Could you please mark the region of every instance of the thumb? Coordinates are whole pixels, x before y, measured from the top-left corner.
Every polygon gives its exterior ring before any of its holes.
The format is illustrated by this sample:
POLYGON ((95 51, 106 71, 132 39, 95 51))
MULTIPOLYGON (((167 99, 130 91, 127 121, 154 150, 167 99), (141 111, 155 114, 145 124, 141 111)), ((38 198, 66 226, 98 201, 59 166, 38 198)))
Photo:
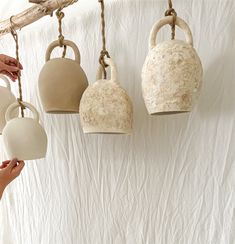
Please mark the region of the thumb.
POLYGON ((24 161, 19 161, 19 164, 15 167, 12 169, 12 173, 16 176, 20 176, 19 175, 24 167, 25 165, 24 161))

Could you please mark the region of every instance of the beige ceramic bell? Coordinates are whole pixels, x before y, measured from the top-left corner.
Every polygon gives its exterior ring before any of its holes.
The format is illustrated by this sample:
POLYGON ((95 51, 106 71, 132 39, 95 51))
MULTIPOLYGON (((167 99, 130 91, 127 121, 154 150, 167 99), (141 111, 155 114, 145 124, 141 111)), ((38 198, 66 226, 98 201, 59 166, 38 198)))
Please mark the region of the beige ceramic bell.
POLYGON ((93 84, 88 87, 84 93, 81 100, 80 109, 80 113, 81 123, 84 133, 101 133, 120 134, 124 134, 131 133, 132 129, 133 115, 133 109, 131 101, 128 95, 124 89, 120 86, 117 80, 117 74, 116 67, 112 61, 112 60, 107 58, 105 61, 111 68, 111 80, 102 79, 102 68, 100 65, 97 75, 97 81, 93 84))
POLYGON ((149 114, 166 114, 186 112, 191 111, 193 106, 198 98, 201 86, 203 71, 201 62, 196 51, 193 47, 193 40, 191 32, 187 24, 181 19, 178 16, 176 20, 176 25, 180 27, 184 32, 186 37, 186 41, 176 40, 172 40, 166 41, 156 44, 156 37, 158 32, 164 25, 172 23, 172 17, 170 16, 164 18, 154 25, 150 35, 150 43, 149 52, 144 64, 142 72, 142 87, 143 97, 149 114))
POLYGON ((31 104, 24 102, 21 103, 33 112, 33 118, 21 118, 12 116, 13 111, 20 106, 18 102, 16 102, 9 106, 6 112, 6 119, 7 123, 2 133, 5 146, 9 159, 16 158, 20 160, 30 160, 39 159, 45 157, 47 149, 47 136, 43 128, 39 123, 39 115, 37 111, 31 104))
MULTIPOLYGON (((12 92, 11 93, 11 88, 10 83, 7 77, 3 75, 0 75, 0 79, 5 82, 6 86, 7 87, 0 86, 0 134, 1 134, 4 127, 6 123, 5 116, 6 111, 9 106, 10 105, 16 101, 16 99, 12 92)), ((18 110, 15 110, 14 113, 15 116, 19 115, 18 114, 18 110)))
POLYGON ((80 55, 78 47, 72 42, 67 40, 63 40, 64 45, 70 46, 73 50, 75 54, 75 60, 67 58, 55 58, 50 60, 50 56, 52 51, 55 47, 59 46, 59 41, 54 41, 48 48, 46 54, 46 63, 42 69, 39 76, 39 91, 41 99, 44 109, 47 113, 79 113, 79 106, 81 97, 88 84, 87 78, 83 70, 80 65, 80 55))

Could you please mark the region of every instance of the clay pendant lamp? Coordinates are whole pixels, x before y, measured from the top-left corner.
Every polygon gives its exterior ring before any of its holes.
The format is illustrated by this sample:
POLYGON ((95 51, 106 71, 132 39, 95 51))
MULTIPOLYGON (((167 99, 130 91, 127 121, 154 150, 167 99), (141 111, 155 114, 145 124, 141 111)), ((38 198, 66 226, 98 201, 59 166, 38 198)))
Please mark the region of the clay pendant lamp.
POLYGON ((177 17, 172 5, 170 0, 170 10, 164 15, 170 15, 172 16, 167 16, 156 23, 152 29, 149 40, 149 52, 145 61, 142 72, 142 88, 143 96, 147 110, 150 115, 171 114, 187 112, 191 111, 198 98, 201 87, 203 72, 202 65, 197 53, 193 46, 193 40, 190 28, 185 21, 178 17, 177 17), (157 34, 162 27, 169 24, 172 25, 172 40, 166 41, 159 43, 156 42, 156 38, 157 34), (174 39, 175 35, 175 26, 178 26, 184 33, 187 41, 176 40, 174 39))
POLYGON ((9 158, 16 158, 20 160, 31 160, 43 158, 45 157, 47 149, 47 136, 43 128, 39 122, 39 115, 35 107, 28 103, 24 102, 19 103, 15 102, 8 107, 5 118, 6 118, 7 123, 3 131, 3 137, 6 150, 9 158), (30 109, 33 113, 33 118, 18 117, 12 116, 14 111, 18 108, 22 106, 22 105, 30 109))
MULTIPOLYGON (((7 123, 2 132, 5 148, 9 159, 16 158, 19 160, 32 160, 41 158, 45 157, 47 149, 47 136, 43 128, 39 123, 39 115, 37 111, 34 106, 28 103, 22 101, 21 75, 18 72, 18 76, 19 96, 18 101, 12 104, 8 107, 6 111, 5 118, 7 123), (33 118, 25 118, 24 113, 24 108, 29 108, 33 113, 33 118), (21 117, 18 117, 18 112, 16 115, 15 111, 20 108, 21 110, 21 117)), ((16 32, 13 28, 12 16, 11 18, 12 29, 11 32, 14 38, 16 45, 16 58, 19 63, 19 53, 18 36, 16 32)))
MULTIPOLYGON (((14 95, 11 91, 11 88, 10 83, 7 77, 3 75, 0 75, 0 80, 5 81, 3 82, 7 85, 5 86, 0 86, 0 134, 2 134, 2 131, 5 126, 6 122, 5 118, 5 114, 7 109, 12 103, 16 102, 16 99, 14 95)), ((18 110, 17 110, 14 112, 16 117, 18 114, 18 110)))
POLYGON ((104 8, 104 0, 98 0, 101 4, 102 37, 103 44, 103 48, 99 59, 100 65, 98 70, 96 82, 89 86, 84 93, 81 100, 80 109, 80 115, 81 123, 84 133, 109 134, 127 134, 131 133, 132 129, 133 117, 133 108, 132 103, 127 93, 120 85, 118 81, 116 65, 115 65, 106 49, 105 27, 104 8), (107 79, 107 75, 106 68, 110 65, 111 73, 111 80, 107 79))
POLYGON ((88 85, 87 77, 80 65, 81 60, 79 50, 75 43, 68 40, 64 40, 62 33, 61 23, 64 13, 59 9, 56 14, 59 22, 59 33, 60 31, 59 39, 50 44, 46 52, 46 62, 41 71, 39 77, 39 82, 38 82, 40 98, 45 112, 50 113, 60 114, 75 113, 79 113, 79 106, 82 95, 88 85), (50 58, 52 52, 54 48, 59 46, 64 48, 62 58, 50 58), (71 47, 75 55, 75 60, 69 58, 65 58, 67 46, 71 47))
POLYGON ((132 132, 133 114, 133 108, 132 103, 127 93, 120 85, 118 80, 116 67, 111 58, 106 58, 105 61, 111 68, 111 78, 110 80, 102 78, 103 70, 102 66, 100 66, 97 75, 97 81, 88 87, 84 93, 81 100, 80 109, 80 115, 81 123, 84 133, 109 134, 129 134, 132 132))

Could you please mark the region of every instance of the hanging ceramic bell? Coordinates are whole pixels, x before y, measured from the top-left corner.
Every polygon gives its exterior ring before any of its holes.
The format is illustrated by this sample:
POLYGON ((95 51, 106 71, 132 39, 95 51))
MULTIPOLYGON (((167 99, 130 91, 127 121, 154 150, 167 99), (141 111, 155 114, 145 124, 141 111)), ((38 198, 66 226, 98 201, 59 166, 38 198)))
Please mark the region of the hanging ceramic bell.
POLYGON ((156 114, 168 114, 186 112, 191 111, 193 106, 198 98, 201 86, 203 71, 201 62, 196 51, 193 47, 193 40, 191 32, 187 24, 183 20, 178 17, 176 19, 176 25, 180 27, 184 32, 186 37, 186 41, 176 40, 172 40, 166 41, 156 44, 156 37, 158 32, 164 25, 172 23, 172 17, 170 16, 161 20, 153 26, 150 36, 149 52, 144 64, 142 72, 142 87, 143 97, 149 114, 153 115, 156 114))
POLYGON ((48 48, 46 54, 46 63, 42 69, 39 76, 39 91, 41 99, 44 109, 47 113, 79 113, 79 106, 81 97, 88 84, 87 78, 83 70, 80 65, 80 53, 78 48, 75 43, 67 40, 62 41, 66 46, 70 46, 73 50, 75 54, 75 60, 67 58, 55 58, 50 60, 51 53, 53 49, 59 45, 59 41, 54 41, 48 48))
MULTIPOLYGON (((5 116, 6 111, 9 106, 10 105, 16 101, 16 99, 14 95, 11 91, 11 88, 10 83, 7 77, 3 75, 0 75, 0 79, 5 82, 6 86, 7 87, 0 86, 0 134, 1 134, 4 127, 6 123, 5 116)), ((18 110, 16 110, 13 112, 16 117, 18 114, 18 110)))
POLYGON ((20 107, 19 103, 15 102, 9 106, 6 112, 6 119, 7 123, 2 133, 5 146, 7 153, 9 158, 16 158, 19 160, 30 160, 39 159, 45 157, 47 149, 47 136, 43 128, 39 123, 39 115, 37 111, 31 104, 24 102, 21 103, 33 112, 33 118, 21 118, 12 116, 15 109, 20 107))
POLYGON ((128 95, 124 89, 119 85, 117 78, 117 74, 116 67, 111 59, 107 58, 106 57, 105 61, 111 68, 111 80, 102 79, 102 66, 100 66, 97 75, 97 81, 93 84, 88 87, 84 93, 81 100, 80 109, 80 113, 81 123, 84 133, 99 133, 122 134, 131 133, 132 129, 133 115, 133 109, 131 101, 128 95))

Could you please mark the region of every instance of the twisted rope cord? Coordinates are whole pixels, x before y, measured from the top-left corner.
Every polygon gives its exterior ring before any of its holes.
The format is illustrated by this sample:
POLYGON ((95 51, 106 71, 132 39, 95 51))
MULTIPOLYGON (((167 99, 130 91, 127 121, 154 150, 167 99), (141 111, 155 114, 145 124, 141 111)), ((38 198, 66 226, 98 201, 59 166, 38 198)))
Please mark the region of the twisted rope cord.
POLYGON ((101 5, 101 20, 102 32, 101 30, 102 38, 102 51, 100 53, 99 62, 103 68, 104 78, 105 80, 107 77, 107 75, 106 68, 109 66, 105 63, 104 58, 105 56, 109 58, 110 58, 110 56, 106 48, 106 37, 105 26, 106 28, 105 21, 105 11, 104 0, 98 0, 98 1, 101 5))
MULTIPOLYGON (((64 49, 62 54, 62 58, 65 58, 67 49, 67 46, 63 44, 64 40, 64 37, 62 33, 62 20, 65 16, 65 14, 61 11, 65 8, 74 3, 78 1, 79 0, 72 0, 66 4, 62 4, 59 0, 56 0, 59 7, 57 11, 56 10, 56 14, 58 21, 59 26, 58 29, 59 33, 58 40, 59 38, 59 43, 60 47, 63 47, 64 49)), ((53 14, 54 13, 51 13, 51 17, 53 14)))
POLYGON ((172 31, 171 35, 171 39, 174 40, 175 38, 175 31, 177 14, 174 8, 173 7, 172 0, 168 0, 168 3, 169 7, 167 11, 166 9, 165 16, 172 16, 173 18, 173 20, 171 26, 172 31))
MULTIPOLYGON (((21 75, 20 70, 17 74, 18 80, 19 97, 18 99, 17 97, 17 100, 21 108, 21 116, 24 117, 24 111, 25 107, 22 103, 23 101, 22 88, 21 79, 21 75)), ((19 48, 18 35, 13 26, 14 26, 14 24, 12 20, 13 16, 12 15, 10 19, 11 27, 11 33, 14 39, 16 46, 16 58, 18 62, 18 68, 20 63, 19 58, 19 48)))
POLYGON ((63 13, 61 8, 60 8, 56 11, 56 15, 58 20, 59 26, 58 28, 59 34, 58 38, 60 47, 64 47, 63 53, 62 54, 62 58, 65 58, 67 47, 68 46, 64 45, 64 37, 62 33, 62 19, 64 18, 65 14, 63 13))

